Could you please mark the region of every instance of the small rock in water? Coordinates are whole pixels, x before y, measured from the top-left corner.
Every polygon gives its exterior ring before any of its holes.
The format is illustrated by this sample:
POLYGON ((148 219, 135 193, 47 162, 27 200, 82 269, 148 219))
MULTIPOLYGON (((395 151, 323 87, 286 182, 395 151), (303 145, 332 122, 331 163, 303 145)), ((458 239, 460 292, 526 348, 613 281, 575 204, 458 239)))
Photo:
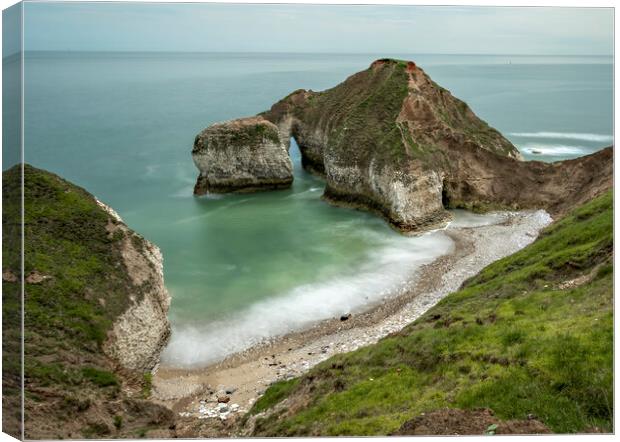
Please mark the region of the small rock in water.
POLYGON ((532 149, 531 152, 533 154, 542 154, 542 151, 534 149, 532 149))
POLYGON ((341 316, 340 319, 341 321, 345 321, 349 319, 350 317, 351 319, 351 313, 347 313, 347 314, 341 316))

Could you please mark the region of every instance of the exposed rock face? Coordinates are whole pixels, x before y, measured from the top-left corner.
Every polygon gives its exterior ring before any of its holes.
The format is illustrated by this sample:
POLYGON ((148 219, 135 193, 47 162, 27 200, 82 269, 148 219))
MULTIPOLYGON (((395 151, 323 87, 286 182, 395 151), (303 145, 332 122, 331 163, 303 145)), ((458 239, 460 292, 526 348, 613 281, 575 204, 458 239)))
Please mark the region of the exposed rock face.
POLYGON ((150 389, 150 379, 146 374, 158 363, 159 355, 171 332, 166 315, 170 300, 163 281, 161 254, 157 248, 125 225, 115 212, 83 189, 49 172, 25 165, 23 175, 19 165, 3 172, 3 289, 3 400, 3 416, 9 416, 17 429, 22 416, 15 411, 21 409, 21 342, 24 341, 24 434, 27 439, 134 437, 141 428, 157 428, 167 430, 175 420, 171 410, 143 399, 150 389), (23 219, 24 259, 22 273, 20 233, 23 219), (21 217, 21 198, 23 194, 25 216, 21 217), (25 275, 22 304, 21 274, 25 275), (26 333, 22 335, 22 319, 26 333))
POLYGON ((200 172, 194 191, 197 196, 205 193, 242 192, 277 189, 290 187, 293 179, 292 165, 288 152, 287 144, 283 143, 277 126, 261 117, 252 117, 213 125, 201 132, 196 138, 192 153, 193 159, 200 172))
MULTIPOLYGON (((524 162, 518 150, 496 130, 477 117, 465 103, 434 82, 415 63, 389 59, 374 61, 369 68, 350 77, 334 88, 321 92, 297 90, 258 116, 276 124, 283 145, 292 135, 300 147, 303 167, 326 178, 324 199, 335 204, 357 207, 380 214, 401 231, 415 231, 444 223, 450 216, 446 209, 460 207, 483 210, 497 208, 544 208, 558 211, 566 200, 585 201, 597 189, 604 189, 611 185, 612 174, 611 149, 580 159, 556 163, 524 162)), ((237 174, 246 170, 246 163, 228 155, 228 170, 221 166, 219 177, 231 188, 237 174)), ((229 144, 235 137, 230 131, 244 132, 244 119, 226 123, 227 135, 217 140, 229 144)), ((218 125, 213 125, 200 135, 218 131, 218 125)), ((209 161, 204 161, 198 168, 206 171, 209 161)), ((235 142, 230 149, 238 152, 235 142)), ((199 177, 197 190, 203 186, 199 177)), ((288 167, 280 173, 288 173, 288 167)))
POLYGON ((108 337, 103 347, 106 354, 120 363, 123 367, 134 370, 147 371, 155 367, 159 360, 159 356, 169 339, 171 331, 167 315, 170 302, 170 297, 164 285, 163 272, 163 257, 158 247, 130 230, 122 221, 116 212, 101 202, 96 202, 117 221, 106 228, 113 235, 118 232, 122 233, 121 254, 125 266, 132 283, 143 291, 142 296, 129 295, 131 302, 125 311, 116 319, 108 333, 108 337))
POLYGON ((401 436, 406 435, 473 435, 496 434, 547 434, 551 433, 550 429, 536 418, 504 421, 496 417, 491 409, 482 409, 468 410, 444 408, 425 413, 403 423, 399 429, 391 435, 401 436), (491 425, 495 425, 496 430, 492 430, 490 434, 488 429, 491 425))
POLYGON ((535 161, 522 162, 514 161, 505 161, 502 157, 485 155, 476 152, 473 156, 466 151, 459 159, 455 158, 452 171, 444 180, 444 202, 449 207, 461 207, 476 210, 499 208, 523 209, 532 208, 544 208, 555 216, 565 213, 570 209, 596 197, 613 186, 613 148, 609 146, 593 154, 574 159, 550 163, 535 161))

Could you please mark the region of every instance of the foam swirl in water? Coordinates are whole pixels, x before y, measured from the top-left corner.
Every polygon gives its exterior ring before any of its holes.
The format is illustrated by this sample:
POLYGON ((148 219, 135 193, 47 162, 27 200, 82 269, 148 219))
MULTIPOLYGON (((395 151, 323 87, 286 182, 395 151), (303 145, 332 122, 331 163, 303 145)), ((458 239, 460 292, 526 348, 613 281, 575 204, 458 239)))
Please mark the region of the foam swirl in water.
POLYGON ((399 294, 416 269, 451 251, 453 247, 452 241, 442 230, 415 237, 391 237, 383 247, 371 253, 366 262, 354 271, 329 280, 299 286, 290 291, 250 305, 244 310, 218 321, 197 325, 179 325, 174 328, 172 338, 162 357, 162 361, 167 365, 183 367, 205 366, 223 359, 227 356, 247 349, 266 340, 308 327, 317 321, 337 317, 344 313, 359 311, 387 296, 399 294))

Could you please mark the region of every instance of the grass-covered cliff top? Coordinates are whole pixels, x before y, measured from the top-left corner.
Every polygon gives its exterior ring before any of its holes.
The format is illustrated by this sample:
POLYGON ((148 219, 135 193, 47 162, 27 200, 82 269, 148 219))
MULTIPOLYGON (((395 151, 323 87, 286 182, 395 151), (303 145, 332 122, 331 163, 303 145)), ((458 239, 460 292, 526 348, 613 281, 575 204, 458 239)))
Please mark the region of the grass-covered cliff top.
POLYGON ((207 148, 207 143, 209 149, 216 149, 224 150, 237 147, 254 147, 259 146, 267 140, 275 144, 280 144, 281 142, 277 126, 269 121, 259 117, 248 117, 212 125, 207 128, 197 135, 192 153, 196 154, 207 148))
POLYGON ((449 91, 433 82, 423 70, 412 61, 384 58, 373 62, 367 69, 354 74, 333 88, 319 92, 298 90, 283 99, 262 115, 275 122, 289 113, 295 115, 306 129, 311 132, 317 128, 327 135, 329 150, 345 163, 367 163, 372 158, 380 164, 398 167, 410 160, 419 160, 427 166, 439 166, 446 159, 442 152, 452 142, 465 143, 503 155, 518 156, 518 150, 498 132, 474 114, 466 103, 452 96, 449 91))
MULTIPOLYGON (((500 423, 493 431, 510 430, 507 420, 538 420, 553 432, 612 431, 613 405, 613 227, 612 194, 608 191, 547 228, 534 243, 517 253, 492 264, 401 332, 354 352, 332 357, 300 378, 274 384, 249 412, 257 416, 255 435, 287 436, 296 435, 385 435, 398 431, 405 422, 451 409, 473 410, 479 408, 491 409, 500 423)), ((446 425, 445 432, 455 431, 446 425)))
MULTIPOLYGON (((26 437, 38 438, 110 436, 123 428, 123 422, 107 426, 104 418, 111 412, 101 410, 101 401, 115 403, 122 400, 121 387, 123 379, 131 379, 130 373, 120 375, 114 363, 103 355, 102 345, 113 322, 128 307, 130 293, 138 300, 141 292, 133 286, 121 256, 120 244, 125 235, 122 231, 109 232, 108 227, 116 222, 88 192, 49 172, 24 165, 24 275, 26 279, 24 299, 26 420, 26 437)), ((3 173, 3 373, 4 395, 10 401, 19 397, 21 311, 19 226, 20 220, 20 167, 16 166, 3 173)), ((141 374, 136 374, 133 380, 138 384, 142 381, 141 374)), ((123 415, 123 407, 118 407, 119 416, 123 415)))

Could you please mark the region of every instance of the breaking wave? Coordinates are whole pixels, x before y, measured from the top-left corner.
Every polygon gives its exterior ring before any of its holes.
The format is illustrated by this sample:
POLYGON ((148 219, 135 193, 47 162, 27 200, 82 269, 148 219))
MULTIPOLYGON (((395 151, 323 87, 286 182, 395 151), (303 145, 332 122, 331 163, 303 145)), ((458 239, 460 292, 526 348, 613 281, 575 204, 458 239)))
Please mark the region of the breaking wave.
POLYGON ((516 137, 541 138, 546 139, 567 139, 594 142, 613 142, 613 136, 608 135, 585 133, 575 133, 553 132, 532 132, 530 133, 510 133, 509 135, 516 137))
POLYGON ((200 367, 223 360, 227 356, 244 350, 290 332, 306 328, 318 321, 336 317, 349 312, 358 312, 386 297, 401 293, 410 281, 410 276, 415 270, 452 250, 453 242, 444 232, 437 231, 432 233, 410 238, 395 236, 385 241, 384 246, 374 251, 360 268, 333 279, 299 286, 289 291, 251 305, 235 314, 210 323, 174 326, 170 343, 162 355, 162 362, 167 365, 181 367, 200 367))
POLYGON ((531 143, 520 146, 520 150, 530 154, 544 156, 573 155, 584 155, 592 152, 582 147, 566 145, 559 145, 539 144, 531 143))

